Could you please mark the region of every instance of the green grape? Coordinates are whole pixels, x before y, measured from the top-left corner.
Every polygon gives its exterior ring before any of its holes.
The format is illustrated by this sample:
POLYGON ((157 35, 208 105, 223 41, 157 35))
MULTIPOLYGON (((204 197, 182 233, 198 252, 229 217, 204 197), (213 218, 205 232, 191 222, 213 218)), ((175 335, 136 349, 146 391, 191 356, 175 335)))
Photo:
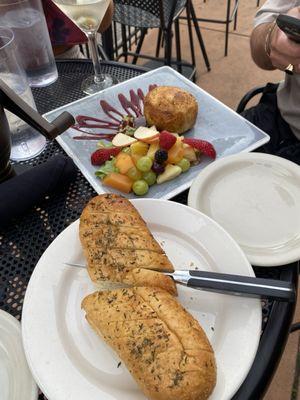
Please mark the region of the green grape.
POLYGON ((133 192, 137 195, 143 195, 147 193, 149 189, 149 187, 146 181, 144 180, 138 180, 134 182, 132 188, 133 192))
POLYGON ((189 170, 190 166, 190 161, 185 158, 183 158, 180 162, 175 165, 179 166, 182 170, 182 172, 185 172, 189 170))
POLYGON ((143 178, 147 183, 150 186, 156 183, 156 179, 157 177, 155 173, 151 170, 150 171, 143 173, 143 178))
POLYGON ((142 174, 141 171, 140 171, 135 167, 131 167, 128 171, 126 175, 132 180, 135 181, 139 180, 142 178, 142 174))
POLYGON ((147 172, 151 170, 152 164, 153 163, 151 158, 147 156, 144 156, 139 159, 138 160, 136 165, 139 170, 143 172, 147 172))
POLYGON ((126 147, 122 149, 122 153, 123 152, 127 154, 131 154, 131 152, 130 147, 126 147))

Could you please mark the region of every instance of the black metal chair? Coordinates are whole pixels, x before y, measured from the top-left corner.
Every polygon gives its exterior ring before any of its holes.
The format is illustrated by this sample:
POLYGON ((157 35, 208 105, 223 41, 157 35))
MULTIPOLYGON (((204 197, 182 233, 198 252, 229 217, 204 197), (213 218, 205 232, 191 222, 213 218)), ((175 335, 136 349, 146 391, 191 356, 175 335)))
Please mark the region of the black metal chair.
MULTIPOLYGON (((205 22, 209 23, 224 24, 225 26, 225 48, 224 55, 226 56, 228 55, 228 51, 229 33, 230 24, 234 21, 234 30, 236 30, 237 24, 237 17, 239 2, 241 0, 234 0, 234 6, 232 12, 231 11, 231 0, 227 0, 226 16, 224 20, 222 18, 221 20, 217 19, 201 18, 196 17, 197 21, 205 22)), ((181 17, 182 19, 186 19, 186 17, 181 17)), ((206 0, 204 0, 204 3, 206 3, 206 0)))
POLYGON ((256 87, 247 92, 240 101, 237 107, 236 112, 239 114, 241 114, 245 109, 249 101, 254 97, 259 94, 263 93, 265 86, 258 86, 260 87, 256 87))
POLYGON ((118 59, 124 57, 126 63, 129 55, 133 57, 132 63, 135 64, 139 58, 163 62, 166 65, 172 66, 172 63, 176 65, 178 71, 182 73, 182 67, 191 67, 191 73, 189 78, 195 80, 196 70, 196 64, 194 47, 192 23, 193 23, 208 72, 210 70, 210 66, 204 43, 191 0, 114 0, 115 8, 113 20, 121 24, 122 30, 122 38, 123 50, 118 59), (179 16, 184 11, 186 11, 191 54, 191 63, 183 62, 181 56, 181 51, 179 21, 179 16), (156 49, 156 57, 152 56, 141 54, 141 49, 148 29, 158 28, 158 37, 156 49), (140 29, 140 34, 135 51, 130 51, 126 35, 126 26, 136 27, 140 29), (176 49, 176 60, 172 60, 172 52, 173 26, 174 26, 176 49), (159 59, 159 51, 162 41, 164 46, 164 57, 159 59))
MULTIPOLYGON (((217 20, 213 19, 197 18, 198 22, 199 21, 211 23, 225 24, 225 50, 224 55, 227 56, 228 54, 229 32, 230 25, 232 21, 234 21, 234 25, 233 29, 236 30, 237 26, 237 20, 238 12, 239 0, 235 0, 234 6, 232 12, 231 11, 231 0, 227 0, 226 16, 225 20, 217 20)), ((257 0, 256 5, 258 8, 260 5, 260 0, 257 0)), ((204 3, 206 3, 206 0, 204 0, 204 3)))

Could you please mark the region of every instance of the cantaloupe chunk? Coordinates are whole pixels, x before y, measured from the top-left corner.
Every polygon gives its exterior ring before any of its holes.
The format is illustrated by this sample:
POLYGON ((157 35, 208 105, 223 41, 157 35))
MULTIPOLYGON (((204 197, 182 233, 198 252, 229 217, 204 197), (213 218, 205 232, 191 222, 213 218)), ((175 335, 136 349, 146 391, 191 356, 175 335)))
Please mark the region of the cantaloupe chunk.
POLYGON ((130 168, 134 167, 135 165, 130 155, 126 153, 122 152, 121 152, 116 156, 116 160, 115 165, 118 169, 121 174, 126 174, 130 168))
POLYGON ((113 172, 108 175, 102 180, 103 184, 104 184, 120 191, 126 193, 130 193, 133 184, 132 180, 125 175, 118 173, 113 172))
POLYGON ((182 159, 184 154, 183 144, 180 139, 177 139, 177 140, 173 146, 169 149, 168 154, 168 158, 167 163, 171 164, 175 164, 179 163, 182 159))
POLYGON ((133 153, 135 154, 131 154, 131 157, 133 161, 135 166, 136 166, 137 162, 142 156, 143 155, 137 154, 133 153))

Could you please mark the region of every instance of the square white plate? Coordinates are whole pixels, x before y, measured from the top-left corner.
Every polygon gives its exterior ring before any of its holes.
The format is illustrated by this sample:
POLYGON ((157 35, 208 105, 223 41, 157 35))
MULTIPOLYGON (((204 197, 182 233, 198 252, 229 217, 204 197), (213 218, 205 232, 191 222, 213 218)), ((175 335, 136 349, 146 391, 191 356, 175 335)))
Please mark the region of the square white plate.
MULTIPOLYGON (((69 111, 73 116, 82 115, 108 120, 100 106, 100 100, 105 100, 122 113, 121 105, 118 100, 118 94, 122 93, 128 98, 130 89, 136 89, 141 88, 146 95, 150 84, 164 85, 181 87, 194 95, 198 101, 199 111, 195 126, 184 136, 197 138, 209 141, 214 145, 218 158, 242 152, 248 152, 257 148, 269 141, 269 136, 196 85, 169 67, 162 67, 116 85, 103 91, 58 108, 44 115, 50 122, 63 111, 69 111)), ((101 181, 94 175, 97 168, 91 165, 90 158, 91 153, 96 150, 97 141, 75 141, 72 136, 78 136, 79 132, 71 128, 57 138, 58 142, 66 152, 70 156, 98 194, 107 192, 120 193, 106 186, 102 185, 101 181)), ((212 161, 205 157, 201 163, 175 179, 166 183, 152 186, 145 197, 153 198, 168 199, 190 187, 193 181, 201 170, 212 161)), ((129 198, 136 198, 135 194, 124 195, 129 198)), ((103 133, 109 133, 109 131, 102 129, 103 133)))

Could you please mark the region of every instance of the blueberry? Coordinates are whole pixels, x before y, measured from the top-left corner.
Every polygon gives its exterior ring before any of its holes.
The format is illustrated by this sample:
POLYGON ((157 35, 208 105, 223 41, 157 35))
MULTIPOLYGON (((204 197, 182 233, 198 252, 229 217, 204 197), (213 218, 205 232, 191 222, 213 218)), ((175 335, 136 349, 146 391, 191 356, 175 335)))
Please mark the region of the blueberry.
POLYGON ((168 152, 166 150, 160 149, 155 152, 155 156, 154 158, 157 163, 162 164, 166 161, 167 161, 168 157, 168 152))
POLYGON ((155 161, 154 162, 152 166, 153 173, 154 171, 156 174, 160 174, 164 172, 165 168, 162 164, 160 164, 155 161))

